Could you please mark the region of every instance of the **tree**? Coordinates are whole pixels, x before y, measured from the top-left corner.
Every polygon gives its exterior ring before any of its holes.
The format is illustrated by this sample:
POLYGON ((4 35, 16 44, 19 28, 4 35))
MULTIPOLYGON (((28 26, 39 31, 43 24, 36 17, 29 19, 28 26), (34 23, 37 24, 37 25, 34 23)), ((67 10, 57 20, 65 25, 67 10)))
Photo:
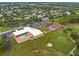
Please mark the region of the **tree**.
POLYGON ((79 35, 75 32, 71 32, 70 36, 71 36, 75 41, 79 39, 79 35))
POLYGON ((76 43, 77 48, 76 49, 74 52, 75 55, 78 56, 79 56, 79 39, 76 43))
POLYGON ((77 48, 74 52, 75 56, 79 56, 79 48, 77 48))
POLYGON ((63 29, 63 32, 66 33, 67 33, 67 29, 63 29))
POLYGON ((69 27, 68 26, 67 31, 72 31, 72 29, 73 28, 69 27))
POLYGON ((79 39, 76 43, 76 44, 79 49, 79 39))
POLYGON ((2 51, 7 50, 5 49, 9 46, 8 45, 7 41, 4 35, 0 35, 0 51, 2 51))

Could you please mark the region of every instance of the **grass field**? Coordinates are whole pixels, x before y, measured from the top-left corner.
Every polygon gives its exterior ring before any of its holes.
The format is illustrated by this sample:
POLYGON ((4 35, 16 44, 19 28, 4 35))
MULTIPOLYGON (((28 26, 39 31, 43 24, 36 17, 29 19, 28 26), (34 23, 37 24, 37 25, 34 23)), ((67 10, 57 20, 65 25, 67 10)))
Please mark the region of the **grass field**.
POLYGON ((39 29, 39 30, 44 31, 48 31, 48 26, 44 25, 45 26, 41 26, 39 29))
POLYGON ((11 51, 10 50, 10 55, 33 55, 31 56, 40 55, 38 56, 43 55, 41 56, 46 55, 54 55, 52 56, 56 55, 60 56, 58 55, 68 55, 68 54, 74 46, 73 42, 71 41, 65 33, 62 32, 64 31, 56 31, 58 32, 54 31, 54 32, 50 32, 44 35, 44 36, 34 40, 23 42, 25 43, 18 44, 14 41, 16 40, 13 40, 13 47, 11 51), (47 43, 50 43, 50 41, 53 45, 53 47, 49 48, 48 46, 47 48, 47 43), (37 52, 32 52, 36 50, 37 50, 39 51, 37 52))
POLYGON ((5 25, 4 26, 0 26, 0 32, 3 32, 9 29, 9 26, 5 25))
POLYGON ((79 33, 79 24, 69 24, 66 26, 64 27, 68 27, 72 28, 72 31, 78 33, 79 33))

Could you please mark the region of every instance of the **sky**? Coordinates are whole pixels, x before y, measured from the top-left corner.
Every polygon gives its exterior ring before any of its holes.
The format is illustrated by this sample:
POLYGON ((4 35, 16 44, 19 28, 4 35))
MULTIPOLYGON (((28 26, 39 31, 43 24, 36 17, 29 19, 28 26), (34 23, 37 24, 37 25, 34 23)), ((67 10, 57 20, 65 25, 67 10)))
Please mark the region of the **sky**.
POLYGON ((0 2, 79 2, 79 0, 0 0, 0 2))

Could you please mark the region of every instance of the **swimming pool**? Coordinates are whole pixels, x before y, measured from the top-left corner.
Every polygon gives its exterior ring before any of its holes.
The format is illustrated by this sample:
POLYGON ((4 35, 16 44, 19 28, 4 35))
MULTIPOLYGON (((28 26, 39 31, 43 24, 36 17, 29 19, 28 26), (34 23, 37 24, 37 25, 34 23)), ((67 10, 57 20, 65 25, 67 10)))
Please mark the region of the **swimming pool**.
POLYGON ((26 39, 24 38, 28 37, 28 34, 22 34, 24 35, 20 35, 21 40, 22 39, 26 39))

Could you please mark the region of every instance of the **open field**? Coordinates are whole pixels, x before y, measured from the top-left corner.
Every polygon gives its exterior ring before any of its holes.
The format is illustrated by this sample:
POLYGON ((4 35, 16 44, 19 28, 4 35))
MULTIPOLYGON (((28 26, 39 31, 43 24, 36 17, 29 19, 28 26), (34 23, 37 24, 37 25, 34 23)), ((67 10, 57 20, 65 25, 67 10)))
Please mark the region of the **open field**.
POLYGON ((9 26, 5 25, 4 26, 0 26, 0 32, 3 32, 9 29, 9 26))
POLYGON ((48 31, 48 26, 44 25, 45 26, 41 26, 39 29, 42 31, 48 31))
POLYGON ((69 24, 64 27, 68 27, 72 28, 72 31, 79 33, 79 24, 69 24))

